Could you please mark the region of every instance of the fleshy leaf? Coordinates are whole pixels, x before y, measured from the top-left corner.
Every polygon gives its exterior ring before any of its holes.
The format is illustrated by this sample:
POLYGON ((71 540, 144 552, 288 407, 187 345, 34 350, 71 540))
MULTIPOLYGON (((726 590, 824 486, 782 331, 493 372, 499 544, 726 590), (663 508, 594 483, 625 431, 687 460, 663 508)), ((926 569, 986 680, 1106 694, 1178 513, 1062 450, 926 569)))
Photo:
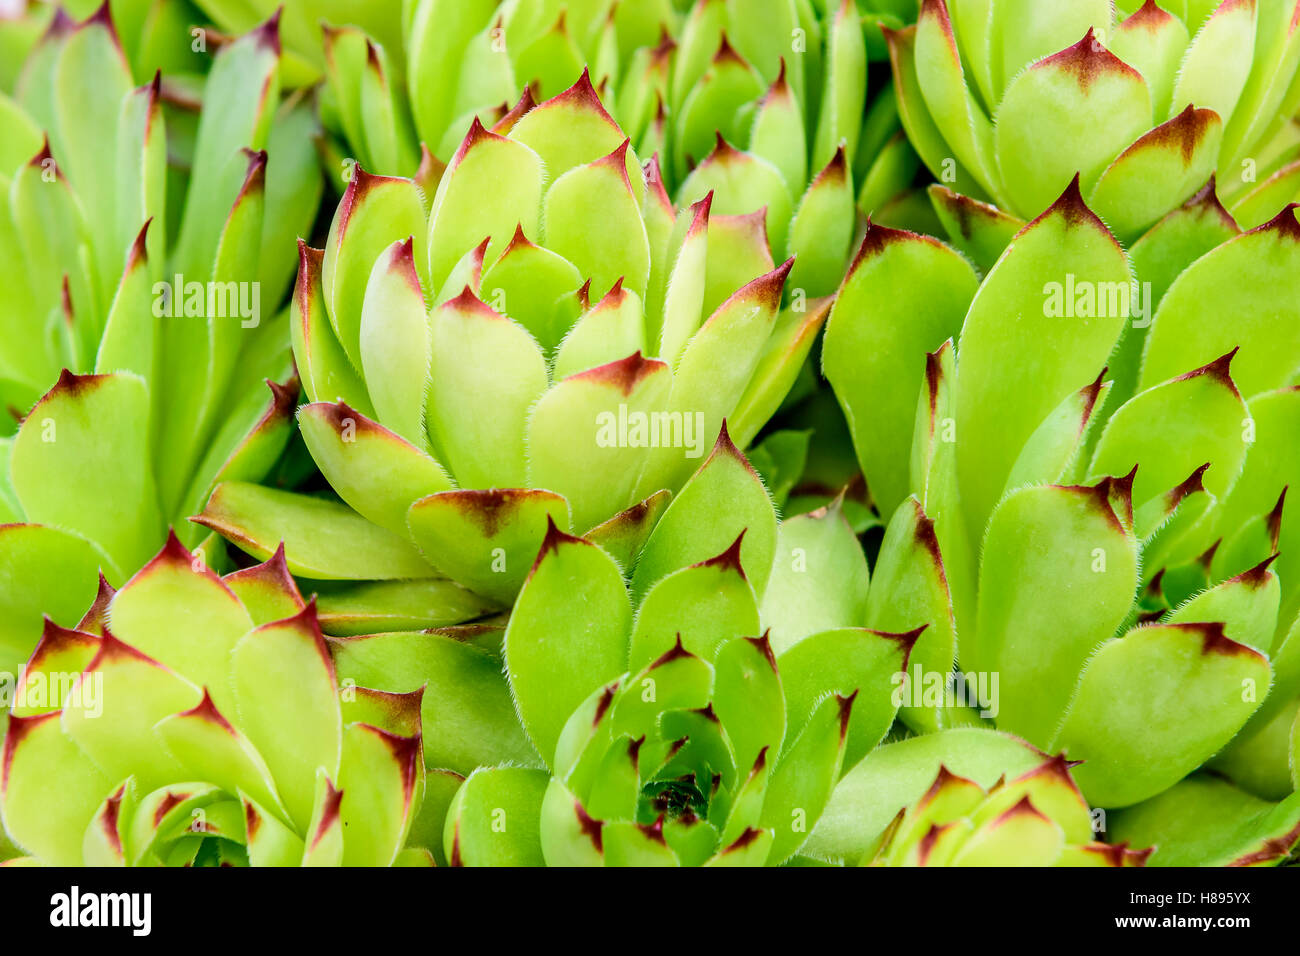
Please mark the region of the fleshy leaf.
POLYGON ((957 462, 963 505, 972 539, 978 541, 1022 447, 1045 417, 1068 396, 1096 379, 1127 320, 1131 277, 1122 249, 1081 200, 1076 181, 1051 208, 1019 234, 976 292, 958 346, 961 379, 956 408, 957 462))
POLYGON ((1213 755, 1238 731, 1256 707, 1260 688, 1267 687, 1271 675, 1267 658, 1248 646, 1229 640, 1220 623, 1158 624, 1137 628, 1098 650, 1087 665, 1053 746, 1087 762, 1074 771, 1079 785, 1091 802, 1109 807, 1126 806, 1151 797, 1170 786, 1213 755), (1196 700, 1196 720, 1186 720, 1185 702, 1196 700))
POLYGON ((543 797, 549 792, 546 772, 520 768, 498 767, 476 770, 460 787, 447 814, 444 842, 447 859, 452 866, 541 866, 548 862, 543 857, 545 822, 543 797))
POLYGON ((333 778, 338 773, 342 731, 334 666, 316 620, 314 602, 296 616, 256 628, 237 643, 230 659, 231 678, 242 729, 271 770, 285 806, 300 833, 309 833, 308 823, 313 814, 314 790, 318 767, 333 778))
POLYGON ((832 692, 843 697, 857 696, 847 727, 847 739, 843 756, 846 767, 852 767, 884 737, 897 711, 892 690, 897 684, 895 675, 906 671, 909 654, 921 632, 891 634, 860 628, 845 627, 814 634, 779 656, 778 663, 786 698, 787 718, 787 740, 793 741, 812 717, 818 704, 832 692))
POLYGON ((563 497, 541 489, 493 489, 484 491, 448 491, 422 498, 411 505, 406 519, 412 537, 445 574, 491 599, 508 605, 517 594, 544 539, 548 524, 569 527, 569 506, 563 497))
POLYGON ((449 489, 453 486, 444 469, 422 449, 422 435, 416 435, 415 442, 386 428, 343 403, 309 403, 298 410, 298 421, 303 439, 313 458, 332 488, 360 514, 397 535, 407 536, 406 515, 413 501, 449 489))
POLYGON ((767 857, 768 864, 779 864, 788 859, 803 843, 819 818, 840 775, 851 714, 857 693, 846 697, 831 694, 818 705, 773 771, 770 778, 761 816, 761 824, 774 830, 773 842, 767 857))
POLYGON ((291 573, 320 579, 369 580, 430 577, 434 572, 411 544, 369 521, 339 502, 241 482, 225 482, 217 487, 196 522, 214 530, 260 561, 269 559, 282 542, 291 573))
POLYGON ((671 650, 676 641, 690 653, 712 663, 721 647, 734 638, 758 632, 759 620, 754 594, 739 561, 744 536, 743 532, 724 552, 703 562, 673 572, 655 583, 649 590, 639 606, 631 639, 629 658, 631 669, 639 669, 671 650))
POLYGON ((505 763, 536 765, 541 763, 520 726, 499 658, 451 634, 407 632, 330 639, 341 680, 400 693, 409 693, 424 688, 420 704, 426 764, 432 768, 445 768, 464 774, 479 767, 505 763))
POLYGON ((1278 320, 1277 303, 1300 296, 1300 228, 1293 205, 1286 207, 1270 223, 1218 246, 1185 270, 1164 295, 1149 333, 1139 387, 1144 389, 1213 360, 1232 349, 1241 348, 1234 361, 1233 378, 1245 398, 1287 384, 1300 366, 1300 330, 1278 320), (1234 320, 1226 325, 1214 318, 1230 310, 1234 320))
POLYGON ((979 283, 971 267, 959 254, 931 239, 870 224, 856 258, 838 294, 827 325, 822 369, 834 388, 853 436, 855 451, 881 513, 892 513, 907 494, 908 474, 897 465, 906 458, 911 445, 919 392, 924 381, 925 355, 958 333, 979 283))
POLYGON ((15 440, 10 464, 14 488, 25 509, 28 520, 76 530, 100 546, 111 557, 118 575, 146 563, 162 535, 162 521, 158 506, 149 450, 149 396, 144 382, 133 374, 75 376, 65 370, 58 382, 29 413, 15 440), (113 508, 85 508, 84 501, 113 500, 113 508))
POLYGON ((637 354, 585 371, 557 383, 542 396, 531 410, 527 435, 529 482, 552 491, 572 502, 574 528, 584 532, 633 502, 648 448, 685 440, 685 415, 664 415, 660 411, 668 399, 672 376, 667 364, 637 354))
POLYGON ((1115 483, 1109 478, 1092 487, 1033 486, 1010 494, 993 513, 982 552, 978 620, 978 650, 972 665, 1001 674, 999 725, 1042 747, 1049 744, 1082 668, 1099 641, 1113 634, 1127 615, 1138 581, 1137 543, 1109 499, 1115 483), (1086 602, 1065 597, 1074 594, 1088 594, 1086 602), (1043 633, 1053 634, 1051 642, 1040 640, 1043 633))
POLYGON ((430 373, 427 420, 435 451, 464 488, 483 488, 525 485, 526 465, 525 434, 529 409, 547 387, 547 366, 535 340, 522 326, 496 312, 468 291, 436 308, 430 317, 433 357, 430 373))
POLYGON ((655 582, 675 570, 717 556, 744 531, 739 561, 760 600, 770 575, 777 534, 776 517, 766 491, 756 474, 732 443, 724 428, 711 455, 674 499, 648 539, 632 578, 632 592, 643 596, 655 582))
POLYGON ((998 108, 994 137, 998 166, 1004 183, 1014 184, 1014 211, 1025 217, 1048 204, 1077 173, 1084 189, 1090 191, 1115 156, 1149 128, 1152 115, 1151 94, 1141 74, 1104 48, 1091 29, 1080 42, 1033 64, 1012 80, 998 108), (1034 146, 1043 143, 1072 143, 1068 150, 1043 150, 1034 146), (1105 122, 1099 125, 1095 118, 1105 116, 1105 122))
POLYGON ((396 432, 420 447, 425 440, 424 415, 425 387, 429 370, 429 333, 424 295, 413 257, 413 239, 409 238, 389 246, 376 260, 365 290, 359 329, 359 359, 377 414, 396 432))
POLYGON ((769 629, 774 651, 780 655, 810 635, 839 626, 858 625, 867 619, 869 574, 867 560, 843 513, 841 500, 837 499, 829 505, 810 513, 789 518, 779 525, 772 573, 765 592, 761 610, 764 626, 769 629))
POLYGON ((1260 800, 1231 785, 1228 781, 1200 773, 1182 781, 1145 802, 1110 815, 1107 835, 1139 845, 1156 845, 1150 864, 1154 866, 1268 866, 1282 862, 1300 838, 1300 796, 1293 794, 1277 805, 1260 800))
POLYGON ((570 713, 597 687, 622 674, 627 667, 631 609, 618 565, 598 547, 560 532, 552 521, 533 568, 515 604, 505 638, 507 675, 524 725, 533 743, 548 762, 553 758, 559 734, 570 713))

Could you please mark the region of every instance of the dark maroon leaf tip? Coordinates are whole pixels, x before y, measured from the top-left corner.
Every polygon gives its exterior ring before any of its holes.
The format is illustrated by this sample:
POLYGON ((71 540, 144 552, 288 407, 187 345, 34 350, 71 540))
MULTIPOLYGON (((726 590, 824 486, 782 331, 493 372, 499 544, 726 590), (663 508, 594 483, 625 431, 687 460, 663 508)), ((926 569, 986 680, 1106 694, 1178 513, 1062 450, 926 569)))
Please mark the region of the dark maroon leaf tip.
POLYGON ((1289 486, 1284 486, 1275 505, 1266 517, 1266 524, 1272 544, 1273 550, 1277 551, 1280 538, 1281 523, 1287 494, 1289 486))
POLYGON ((235 732, 233 727, 219 711, 213 702, 206 685, 203 689, 203 697, 199 704, 186 711, 182 712, 177 716, 195 718, 211 724, 233 736, 235 732))
POLYGON ((1182 210, 1193 214, 1208 215, 1218 219, 1230 232, 1238 235, 1241 231, 1236 221, 1221 203, 1217 194, 1217 179, 1212 173, 1207 183, 1182 206, 1182 210))
POLYGON ((730 571, 734 572, 742 577, 746 577, 741 561, 741 555, 742 543, 748 529, 744 528, 730 545, 722 552, 716 556, 698 563, 694 567, 711 567, 723 572, 730 571))
POLYGON ((79 628, 75 629, 64 628, 52 620, 48 615, 44 615, 41 635, 35 648, 32 653, 28 667, 37 664, 49 655, 75 647, 88 648, 98 646, 98 637, 79 628))
POLYGON ((601 696, 597 703, 596 709, 592 723, 593 727, 598 725, 609 710, 612 704, 619 686, 617 681, 603 688, 601 696))
POLYGON ((731 844, 722 853, 727 854, 741 851, 755 842, 761 836, 762 831, 753 827, 749 827, 731 844))
POLYGON ((1276 551, 1253 567, 1235 576, 1231 581, 1240 583, 1251 589, 1260 588, 1275 576, 1269 571, 1269 567, 1277 560, 1280 554, 1276 551))
POLYGON ((335 787, 332 781, 327 776, 325 780, 326 790, 322 808, 321 817, 311 842, 311 848, 315 849, 334 823, 338 821, 343 791, 335 787))
POLYGON ((1158 31, 1175 18, 1160 7, 1156 0, 1146 0, 1144 5, 1123 21, 1119 28, 1125 30, 1134 29, 1140 27, 1154 33, 1158 31))
POLYGON ((1289 203, 1272 219, 1249 232, 1254 233, 1274 233, 1280 239, 1285 239, 1292 242, 1300 242, 1300 221, 1297 221, 1295 210, 1300 207, 1299 203, 1289 203))
POLYGON ((592 844, 597 853, 603 853, 603 829, 604 823, 590 816, 582 805, 580 801, 575 800, 574 805, 575 814, 580 831, 592 844))
POLYGON ((1156 127, 1143 136, 1125 152, 1143 147, 1154 147, 1177 153, 1181 156, 1184 167, 1190 166, 1198 146, 1203 143, 1213 127, 1221 122, 1217 113, 1208 109, 1199 109, 1189 104, 1179 115, 1156 127))
POLYGON ((668 369, 667 364, 659 360, 646 357, 638 350, 625 358, 576 373, 570 377, 569 381, 581 381, 614 389, 626 398, 647 379, 668 369))
POLYGON ((1024 795, 1010 808, 1004 812, 993 822, 992 827, 997 827, 1022 817, 1034 817, 1044 821, 1049 820, 1035 806, 1028 795, 1024 795))
POLYGON ((538 105, 533 97, 531 88, 526 86, 517 102, 492 126, 492 132, 501 135, 507 134, 521 118, 538 105))
POLYGON ((1233 867, 1253 866, 1285 859, 1300 839, 1300 821, 1286 833, 1280 836, 1266 839, 1260 843, 1259 848, 1234 860, 1227 865, 1233 867))
POLYGON ((923 237, 913 232, 882 226, 874 222, 868 217, 864 236, 848 272, 851 276, 864 260, 880 254, 893 244, 914 241, 927 241, 927 237, 923 237))
POLYGON ((557 553, 561 545, 587 544, 582 538, 574 536, 560 530, 556 524, 552 515, 547 514, 547 528, 536 560, 533 567, 533 572, 547 555, 553 552, 557 553))
POLYGON ((748 637, 744 639, 751 643, 765 658, 775 673, 777 669, 776 657, 771 645, 770 636, 770 628, 761 635, 757 637, 748 637))
POLYGON ((1206 462, 1194 470, 1190 476, 1173 489, 1167 493, 1167 506, 1170 511, 1176 507, 1184 500, 1191 495, 1205 491, 1203 480, 1203 476, 1210 466, 1211 462, 1206 462))
POLYGON ((676 633, 674 646, 664 653, 649 666, 648 671, 654 670, 683 658, 691 658, 696 657, 684 648, 680 632, 676 633))
POLYGON ((748 68, 748 64, 732 46, 725 30, 721 34, 720 43, 712 61, 713 65, 717 66, 729 63, 743 67, 748 68))
POLYGON ((1095 30, 1091 26, 1084 37, 1077 43, 1045 58, 1032 65, 1030 69, 1056 69, 1073 76, 1085 93, 1095 81, 1106 75, 1128 77, 1132 82, 1145 83, 1141 74, 1105 48, 1095 34, 1095 30))
POLYGON ((128 273, 144 266, 148 261, 146 242, 148 230, 155 217, 150 216, 145 222, 133 241, 127 256, 126 269, 128 273))
POLYGON ((259 45, 271 51, 276 57, 280 56, 282 51, 280 35, 280 23, 283 10, 283 6, 279 6, 268 20, 252 31, 259 45))
MULTIPOLYGON (((39 151, 28 163, 29 167, 42 168, 47 160, 53 160, 48 135, 47 133, 42 136, 42 145, 39 151)), ((56 162, 53 166, 56 177, 62 179, 62 173, 56 162)))
POLYGON ((906 632, 894 632, 872 631, 868 632, 897 644, 901 652, 902 658, 900 669, 905 672, 907 668, 910 655, 918 641, 929 626, 929 622, 906 632))
POLYGON ((843 742, 847 736, 849 724, 853 706, 860 691, 856 688, 852 693, 846 696, 836 693, 835 698, 838 709, 839 729, 840 741, 843 742))
POLYGON ((1220 655, 1233 657, 1265 658, 1255 649, 1231 639, 1226 635, 1226 626, 1224 622, 1180 622, 1164 626, 1191 633, 1200 638, 1202 655, 1220 655))
POLYGON ((1179 376, 1173 381, 1187 381, 1202 376, 1207 376, 1230 390, 1234 396, 1241 397, 1231 375, 1231 364, 1239 350, 1238 346, 1204 366, 1179 376))
POLYGON ((1077 173, 1061 195, 1046 211, 1029 223, 1025 231, 1041 222, 1050 216, 1056 215, 1062 218, 1067 227, 1075 227, 1083 225, 1090 225, 1103 233, 1118 247, 1118 243, 1103 222, 1087 205, 1082 196, 1080 186, 1080 177, 1077 173))
POLYGON ((598 114, 616 129, 620 128, 605 109, 598 93, 592 83, 588 67, 584 68, 578 80, 569 88, 542 105, 544 107, 572 104, 581 109, 590 110, 598 114))

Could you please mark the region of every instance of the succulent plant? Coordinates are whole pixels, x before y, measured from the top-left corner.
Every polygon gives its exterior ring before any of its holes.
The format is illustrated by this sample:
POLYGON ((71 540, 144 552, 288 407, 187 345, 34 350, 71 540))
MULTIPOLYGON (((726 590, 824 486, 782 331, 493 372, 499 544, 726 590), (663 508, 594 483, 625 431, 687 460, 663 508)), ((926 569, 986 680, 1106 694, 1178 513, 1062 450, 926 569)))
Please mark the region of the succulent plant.
MULTIPOLYGON (((915 148, 937 179, 969 198, 994 202, 1006 214, 1023 219, 1043 208, 1079 173, 1083 195, 1121 241, 1129 243, 1194 194, 1216 168, 1233 214, 1248 228, 1263 223, 1284 203, 1300 195, 1295 116, 1300 107, 1300 5, 1293 0, 1146 0, 1034 0, 924 0, 916 26, 888 33, 901 119, 915 148)), ((945 193, 934 197, 942 217, 945 193)))
POLYGON ((1050 757, 1008 734, 974 728, 949 730, 884 744, 843 778, 805 849, 815 861, 867 866, 1143 866, 1152 852, 1100 841, 1096 835, 1103 827, 1104 813, 1090 809, 1071 777, 1072 762, 1062 756, 1050 757))
POLYGON ((116 594, 102 579, 97 600, 74 630, 46 621, 40 641, 20 677, 5 739, 0 795, 5 831, 35 862, 52 866, 197 865, 430 865, 430 852, 408 842, 418 837, 424 779, 419 720, 420 692, 398 696, 340 684, 310 603, 304 603, 279 554, 270 562, 219 578, 174 538, 116 594))
POLYGON ((1278 802, 1267 801, 1234 786, 1232 782, 1209 772, 1190 776, 1149 801, 1112 813, 1107 831, 1116 837, 1155 846, 1149 863, 1159 866, 1273 866, 1287 861, 1300 839, 1300 792, 1293 792, 1278 802))
MULTIPOLYGON (((262 559, 283 539, 292 571, 310 579, 383 582, 418 579, 456 605, 452 614, 425 611, 415 626, 451 624, 491 605, 510 605, 552 521, 563 530, 624 540, 624 562, 651 528, 669 497, 698 466, 725 419, 737 445, 746 445, 784 398, 825 318, 828 299, 780 307, 790 262, 775 267, 757 219, 711 215, 709 197, 680 212, 669 204, 652 161, 646 175, 585 79, 557 98, 512 116, 492 132, 475 123, 425 208, 420 181, 374 176, 358 168, 335 216, 324 252, 303 246, 293 316, 294 353, 310 401, 297 414, 305 443, 344 505, 234 482, 220 485, 199 520, 262 559), (471 601, 439 578, 459 582, 481 598, 471 601)), ((386 595, 409 604, 413 591, 398 585, 366 588, 375 613, 383 612, 386 595)), ((331 594, 322 609, 333 615, 340 597, 331 594)), ((369 627, 363 614, 350 627, 369 627)))
MULTIPOLYGON (((281 69, 282 80, 286 85, 299 86, 314 84, 321 80, 327 60, 327 49, 323 40, 329 36, 328 24, 343 24, 369 33, 391 56, 402 57, 401 37, 408 24, 403 10, 413 5, 403 0, 302 0, 283 4, 275 0, 192 0, 193 6, 225 35, 241 35, 279 12, 284 53, 281 69)), ((399 60, 395 65, 400 75, 402 64, 399 60)))
MULTIPOLYGON (((1074 775, 1088 801, 1111 809, 1156 797, 1219 753, 1215 766, 1275 800, 1296 786, 1288 768, 1293 748, 1300 575, 1288 570, 1299 552, 1286 544, 1295 533, 1278 500, 1297 475, 1291 442, 1300 346, 1280 322, 1300 288, 1300 227, 1290 206, 1266 225, 1242 234, 1208 190, 1168 216, 1134 246, 1131 259, 1083 202, 1075 181, 1055 204, 1015 236, 981 283, 966 258, 935 240, 877 227, 870 230, 827 323, 824 368, 843 406, 871 495, 889 521, 873 575, 867 627, 931 624, 912 655, 913 665, 943 681, 953 671, 999 678, 997 701, 984 715, 1044 750, 1084 760, 1074 775), (1222 751, 1256 713, 1248 737, 1222 751), (1116 366, 1115 382, 1106 381, 1108 357, 1116 366)), ((900 716, 921 731, 969 720, 967 709, 949 707, 940 683, 934 703, 910 696, 900 716)))
POLYGON ((1035 865, 1100 866, 1184 865, 1241 866, 1275 865, 1286 858, 1300 833, 1300 795, 1276 805, 1245 794, 1226 780, 1195 773, 1147 803, 1121 810, 1089 809, 1071 779, 1074 763, 1060 756, 1049 758, 1017 737, 986 729, 948 729, 881 745, 842 777, 801 854, 802 862, 860 865, 1035 865), (1026 796, 1032 806, 1007 815, 1026 796))
POLYGON ((858 627, 866 585, 866 558, 838 508, 778 523, 765 488, 723 432, 711 456, 669 505, 632 566, 622 566, 601 543, 565 534, 552 522, 505 629, 462 628, 430 634, 396 633, 330 638, 341 676, 395 692, 423 686, 427 766, 465 777, 449 805, 443 849, 449 862, 467 865, 754 865, 787 861, 809 834, 838 777, 883 738, 897 710, 888 691, 918 633, 881 633, 858 627))
MULTIPOLYGON (((28 58, 16 100, 0 96, 0 240, 7 292, 0 303, 0 399, 20 425, 0 435, 0 578, 15 585, 0 589, 0 644, 6 664, 21 664, 44 612, 67 624, 91 601, 99 568, 116 587, 155 553, 171 525, 201 509, 215 478, 263 478, 289 437, 298 390, 288 347, 287 314, 273 315, 292 279, 292 237, 311 223, 322 187, 309 137, 315 120, 302 104, 280 104, 277 79, 278 43, 274 20, 220 51, 206 83, 192 169, 170 168, 159 80, 134 89, 111 19, 102 11, 80 25, 51 32, 28 58)), ((200 530, 186 524, 181 535, 193 545, 200 530)))
POLYGON ((29 0, 22 0, 17 3, 12 3, 0 9, 0 92, 10 93, 16 81, 20 67, 28 52, 37 42, 45 26, 40 11, 48 8, 43 4, 38 4, 29 0))
POLYGON ((374 172, 413 175, 422 161, 421 142, 431 154, 423 163, 449 160, 474 120, 490 126, 509 114, 522 89, 538 99, 552 98, 587 74, 640 157, 659 157, 665 189, 683 207, 714 193, 714 213, 742 215, 765 209, 769 239, 778 258, 797 257, 791 286, 814 298, 833 291, 849 254, 856 225, 855 207, 884 221, 929 225, 934 218, 921 193, 909 188, 920 163, 900 131, 894 97, 887 87, 867 106, 869 57, 885 54, 877 19, 900 25, 916 14, 916 0, 865 3, 780 0, 698 0, 683 13, 669 0, 633 4, 601 0, 566 5, 545 0, 511 2, 424 0, 409 5, 402 51, 372 39, 357 27, 326 28, 328 92, 323 116, 343 137, 342 153, 374 172))

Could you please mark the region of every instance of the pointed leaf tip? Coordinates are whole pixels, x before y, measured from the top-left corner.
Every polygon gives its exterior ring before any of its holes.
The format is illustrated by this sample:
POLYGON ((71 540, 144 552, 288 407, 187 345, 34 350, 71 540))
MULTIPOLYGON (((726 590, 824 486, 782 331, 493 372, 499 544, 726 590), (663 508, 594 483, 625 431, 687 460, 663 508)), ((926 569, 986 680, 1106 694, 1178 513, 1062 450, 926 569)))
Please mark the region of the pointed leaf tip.
MULTIPOLYGON (((28 166, 35 168, 44 168, 47 160, 53 160, 48 133, 43 133, 42 142, 42 146, 28 163, 28 166)), ((52 163, 51 167, 57 179, 63 179, 62 171, 57 163, 52 163)))
POLYGON ((278 58, 282 52, 280 33, 280 23, 283 10, 283 5, 277 7, 271 16, 259 26, 250 31, 256 38, 260 46, 271 51, 278 58))
POLYGON ((1261 233, 1270 232, 1274 233, 1280 238, 1295 242, 1300 242, 1300 222, 1296 218, 1295 210, 1300 207, 1300 203, 1293 202, 1286 205, 1274 218, 1250 231, 1252 233, 1261 233))
POLYGON ((234 728, 216 707, 206 686, 204 686, 202 699, 196 706, 186 711, 181 712, 176 716, 196 718, 212 724, 232 735, 236 734, 234 728))
POLYGON ((1260 587, 1273 577, 1269 570, 1270 566, 1278 559, 1279 553, 1275 551, 1256 565, 1235 576, 1231 581, 1240 583, 1252 589, 1260 587))
POLYGON ((146 220, 134 239, 128 252, 125 272, 130 273, 146 265, 148 260, 146 241, 149 228, 154 219, 151 214, 146 220))
POLYGON ((722 552, 716 556, 698 563, 694 567, 710 567, 723 571, 732 570, 743 578, 747 577, 741 562, 741 545, 749 528, 744 528, 730 545, 722 552))
POLYGON ((1010 808, 997 817, 992 826, 996 827, 1022 817, 1032 817, 1047 822, 1051 821, 1036 808, 1027 793, 1010 808))
MULTIPOLYGON (((675 642, 672 648, 665 652, 647 667, 647 671, 652 671, 681 658, 691 658, 696 656, 684 647, 680 631, 675 634, 675 642)), ((598 713, 602 712, 599 707, 598 713)))
POLYGON ((311 842, 311 849, 315 849, 334 823, 338 820, 343 795, 343 791, 336 788, 331 780, 327 776, 325 782, 326 790, 320 819, 315 833, 311 842))
POLYGON ((770 635, 770 628, 761 635, 757 637, 749 637, 745 639, 761 652, 767 660, 773 671, 777 672, 777 664, 776 657, 771 644, 770 635))
POLYGON ((1073 75, 1084 92, 1099 78, 1107 74, 1127 76, 1141 83, 1146 83, 1140 73, 1107 49, 1096 36, 1095 28, 1090 27, 1084 37, 1075 44, 1045 58, 1032 65, 1029 69, 1056 68, 1073 75))
POLYGON ((582 381, 609 386, 621 392, 624 397, 629 396, 644 379, 667 368, 666 364, 658 359, 647 358, 638 350, 624 358, 571 375, 569 381, 582 381))
POLYGON ((911 654, 916 644, 929 626, 928 622, 906 632, 893 632, 871 631, 877 635, 895 643, 902 649, 902 664, 900 670, 906 671, 911 654))
POLYGON ((1119 247, 1119 243, 1102 220, 1088 206, 1082 196, 1080 182, 1080 174, 1076 173, 1070 183, 1058 199, 1046 210, 1027 225, 1021 232, 1022 234, 1052 215, 1060 215, 1068 228, 1083 225, 1091 225, 1108 237, 1113 244, 1119 247))
POLYGON ((603 829, 604 823, 591 817, 579 801, 575 800, 574 804, 575 814, 580 830, 584 836, 588 838, 598 853, 603 853, 603 829))
POLYGON ((1205 472, 1210 468, 1211 463, 1207 462, 1195 468, 1191 475, 1168 493, 1168 502, 1171 509, 1193 494, 1205 491, 1203 480, 1205 472))
POLYGON ((585 540, 562 531, 556 524, 553 516, 547 513, 547 528, 537 556, 530 572, 530 577, 536 572, 537 568, 547 555, 552 552, 557 552, 561 544, 587 544, 585 540))
POLYGON ((1241 346, 1237 346, 1218 358, 1207 364, 1177 377, 1173 381, 1186 381, 1202 376, 1208 376, 1229 389, 1234 396, 1241 397, 1231 375, 1231 364, 1241 346))
POLYGON ((835 697, 838 707, 839 729, 840 742, 843 742, 847 737, 853 706, 861 690, 855 689, 852 693, 846 696, 836 693, 835 697))

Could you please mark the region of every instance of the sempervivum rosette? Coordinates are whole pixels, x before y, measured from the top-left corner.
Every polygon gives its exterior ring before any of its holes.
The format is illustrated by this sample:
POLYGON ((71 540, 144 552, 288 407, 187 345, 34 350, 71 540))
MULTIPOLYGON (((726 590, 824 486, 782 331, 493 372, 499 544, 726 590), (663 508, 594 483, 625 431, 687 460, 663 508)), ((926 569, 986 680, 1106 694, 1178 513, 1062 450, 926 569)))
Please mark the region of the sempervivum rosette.
MULTIPOLYGON (((1130 242, 1195 193, 1216 168, 1232 213, 1246 226, 1258 226, 1300 193, 1294 117, 1300 107, 1300 5, 1293 0, 1119 0, 924 0, 916 26, 889 34, 902 120, 912 142, 935 176, 964 196, 994 202, 1007 216, 1025 219, 1045 207, 1078 172, 1084 197, 1123 242, 1130 242)), ((934 195, 939 215, 959 221, 966 206, 944 191, 934 195)))
MULTIPOLYGON (((892 514, 874 575, 896 583, 867 625, 885 628, 900 617, 933 624, 913 656, 929 672, 998 675, 1001 685, 995 723, 1045 750, 1085 760, 1074 774, 1089 801, 1113 809, 1156 798, 1207 762, 1268 801, 1295 790, 1299 574, 1294 570, 1296 522, 1283 511, 1286 488, 1299 480, 1294 452, 1300 341, 1282 322, 1299 290, 1300 229, 1291 206, 1258 229, 1242 233, 1208 189, 1161 221, 1127 255, 1079 196, 1077 184, 1017 235, 980 282, 965 257, 934 240, 885 229, 871 229, 828 322, 824 365, 850 422, 858 457, 883 515, 892 514)), ((919 729, 944 726, 952 712, 925 705, 902 712, 919 729)), ((1205 790, 1181 786, 1170 799, 1204 800, 1205 790)), ((1236 824, 1225 818, 1219 837, 1230 841, 1236 824)))
POLYGON ((1016 866, 1121 867, 1144 866, 1154 851, 1101 840, 1107 815, 1089 807, 1070 775, 1075 764, 1061 756, 1050 757, 1008 734, 976 728, 948 730, 883 745, 843 778, 804 851, 810 860, 866 866, 1016 866))
MULTIPOLYGON (((456 607, 421 611, 412 620, 423 627, 464 619, 465 596, 447 597, 442 579, 457 581, 488 601, 510 604, 539 548, 548 524, 613 542, 626 565, 673 493, 698 466, 725 420, 733 441, 744 448, 779 405, 798 373, 829 308, 828 299, 780 305, 790 263, 774 264, 759 216, 714 216, 708 197, 682 210, 670 205, 652 162, 646 174, 584 77, 576 87, 537 107, 526 103, 490 132, 476 122, 434 191, 413 180, 374 176, 358 169, 337 211, 324 253, 303 246, 292 325, 297 366, 311 403, 298 412, 304 440, 327 480, 346 505, 232 482, 220 486, 199 520, 263 558, 284 539, 290 568, 307 578, 381 582, 424 578, 418 589, 367 587, 365 599, 379 612, 388 596, 412 606, 420 586, 430 602, 455 601, 456 607)), ((349 627, 367 628, 363 607, 349 627)))
POLYGON ((459 786, 447 812, 443 850, 449 863, 465 865, 775 865, 789 860, 808 836, 840 776, 876 745, 892 724, 898 707, 889 691, 919 632, 885 633, 860 627, 867 593, 866 558, 838 507, 778 523, 765 488, 724 434, 709 459, 666 509, 625 580, 623 568, 601 544, 550 527, 506 626, 330 638, 343 677, 398 693, 423 686, 426 762, 459 786))
MULTIPOLYGON (((11 426, 0 430, 0 579, 19 583, 0 589, 0 645, 14 670, 26 657, 43 612, 69 624, 91 600, 99 569, 118 587, 159 549, 168 528, 200 509, 217 477, 261 478, 270 470, 291 431, 297 388, 288 347, 287 312, 275 315, 293 277, 292 236, 310 224, 322 188, 309 136, 315 121, 303 106, 279 102, 277 33, 274 21, 221 49, 205 83, 191 169, 172 167, 159 80, 135 89, 107 10, 78 25, 49 35, 29 57, 16 101, 0 96, 0 251, 6 291, 0 306, 0 394, 11 426)), ((180 534, 193 547, 202 531, 187 524, 180 534)))
POLYGON ((436 160, 448 161, 474 119, 491 126, 509 112, 523 90, 540 100, 557 95, 586 73, 640 156, 659 156, 666 191, 683 207, 714 191, 714 213, 747 215, 766 208, 768 234, 777 259, 797 257, 790 287, 813 297, 830 293, 844 268, 860 214, 909 225, 934 219, 922 193, 909 189, 920 162, 902 134, 890 84, 868 100, 870 60, 886 53, 877 21, 899 26, 915 18, 916 0, 801 2, 793 0, 700 0, 681 11, 669 0, 642 3, 462 0, 424 0, 410 5, 401 50, 343 24, 325 31, 328 89, 322 116, 341 136, 338 164, 354 159, 373 172, 412 175, 421 162, 421 143, 436 160))
POLYGON ((52 866, 227 865, 298 866, 432 864, 428 850, 414 844, 425 789, 419 717, 420 694, 386 694, 339 683, 311 604, 304 604, 281 558, 219 578, 172 536, 163 551, 115 594, 103 581, 97 600, 74 630, 47 621, 40 642, 20 677, 5 740, 0 795, 5 831, 33 862, 52 866))

